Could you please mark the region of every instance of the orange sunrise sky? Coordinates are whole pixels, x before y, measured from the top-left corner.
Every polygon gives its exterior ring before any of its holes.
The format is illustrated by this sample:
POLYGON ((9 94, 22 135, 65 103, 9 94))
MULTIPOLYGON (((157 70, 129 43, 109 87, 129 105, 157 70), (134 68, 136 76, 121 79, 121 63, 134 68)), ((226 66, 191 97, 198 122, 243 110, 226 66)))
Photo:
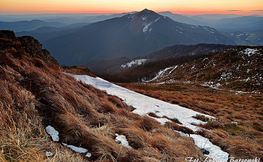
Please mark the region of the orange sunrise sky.
POLYGON ((143 10, 145 8, 152 10, 156 12, 166 11, 170 11, 177 14, 189 14, 193 15, 200 14, 231 14, 246 15, 250 15, 254 14, 263 15, 263 0, 134 0, 130 1, 124 0, 0 0, 0 15, 13 14, 28 14, 61 13, 119 13, 137 11, 143 10))

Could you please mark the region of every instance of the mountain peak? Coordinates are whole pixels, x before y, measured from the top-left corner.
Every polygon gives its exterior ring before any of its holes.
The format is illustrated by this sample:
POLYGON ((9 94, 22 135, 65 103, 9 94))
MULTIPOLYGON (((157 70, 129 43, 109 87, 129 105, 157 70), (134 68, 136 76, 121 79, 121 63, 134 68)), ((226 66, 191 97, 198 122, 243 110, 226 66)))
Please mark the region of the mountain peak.
POLYGON ((146 16, 151 15, 160 15, 155 12, 151 10, 145 9, 141 11, 136 14, 141 15, 148 15, 146 16))
POLYGON ((151 10, 145 9, 139 12, 133 13, 135 14, 131 14, 127 17, 132 18, 132 20, 137 19, 137 20, 141 20, 145 22, 151 22, 161 17, 162 17, 162 16, 151 10))
POLYGON ((145 9, 140 12, 143 13, 156 13, 154 11, 150 10, 149 11, 146 7, 145 9))

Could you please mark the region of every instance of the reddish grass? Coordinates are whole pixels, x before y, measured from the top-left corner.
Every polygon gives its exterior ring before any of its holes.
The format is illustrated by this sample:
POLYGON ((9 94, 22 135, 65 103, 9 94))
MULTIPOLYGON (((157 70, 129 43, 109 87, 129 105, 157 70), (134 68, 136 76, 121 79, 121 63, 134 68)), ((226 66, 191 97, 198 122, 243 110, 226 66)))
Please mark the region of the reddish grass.
MULTIPOLYGON (((108 95, 104 92, 93 87, 77 81, 72 77, 64 74, 60 68, 52 64, 52 60, 41 59, 40 54, 30 47, 23 46, 15 36, 11 34, 11 38, 4 36, 4 38, 0 38, 0 45, 6 49, 0 51, 0 81, 1 85, 0 90, 0 137, 0 157, 1 161, 124 161, 180 161, 189 156, 193 156, 199 159, 204 159, 202 152, 198 149, 190 138, 183 137, 177 133, 163 126, 152 118, 145 116, 140 116, 131 112, 134 108, 125 104, 122 100, 115 96, 108 95), (87 148, 92 155, 91 159, 85 158, 83 154, 77 154, 72 152, 60 144, 61 142, 87 148), (59 142, 57 143, 51 141, 44 128, 49 124, 59 131, 59 142), (119 144, 115 141, 116 133, 126 136, 132 148, 127 148, 119 144), (51 158, 45 156, 46 151, 50 151, 54 154, 51 158)), ((81 68, 76 72, 82 72, 87 70, 81 68)), ((0 36, 3 37, 3 32, 0 30, 0 36)), ((71 69, 70 72, 75 71, 71 69)))
MULTIPOLYGON (((1 111, 0 120, 1 128, 10 128, 10 134, 14 127, 18 130, 24 128, 33 132, 32 135, 25 135, 30 139, 33 137, 44 138, 46 143, 48 137, 44 130, 44 126, 51 125, 59 132, 60 141, 69 144, 86 148, 92 153, 91 161, 145 161, 149 160, 158 161, 162 159, 168 161, 174 159, 183 159, 185 157, 194 155, 199 158, 203 158, 201 151, 195 146, 193 141, 187 138, 184 138, 177 134, 176 135, 153 119, 146 116, 140 116, 131 112, 134 108, 125 104, 122 100, 114 96, 107 95, 106 93, 86 84, 77 82, 71 77, 62 73, 59 69, 53 69, 48 66, 41 60, 32 58, 22 55, 18 57, 11 54, 3 52, 1 53, 0 68, 1 93, 0 106, 1 111), (132 149, 129 149, 119 144, 115 140, 115 133, 126 135, 132 149), (163 145, 163 141, 170 144, 163 145), (38 126, 42 131, 37 131, 38 126)), ((44 149, 37 154, 33 151, 27 150, 23 152, 15 151, 10 151, 10 148, 1 146, 4 154, 0 156, 16 158, 22 154, 27 153, 33 158, 29 160, 37 161, 33 157, 38 158, 42 161, 49 160, 44 155, 46 150, 51 150, 49 146, 43 145, 46 149, 38 144, 33 150, 44 149)), ((83 157, 74 158, 72 157, 66 158, 62 151, 64 147, 60 147, 59 154, 53 160, 69 159, 65 161, 72 161, 89 160, 83 157), (59 159, 58 156, 64 156, 59 159)), ((0 129, 2 135, 4 130, 0 129)), ((4 141, 0 140, 2 145, 4 141)))
POLYGON ((71 66, 67 67, 65 66, 63 67, 62 65, 62 71, 68 73, 70 73, 78 75, 87 75, 95 77, 96 75, 92 73, 89 69, 83 66, 71 66))
MULTIPOLYGON (((166 116, 161 117, 163 118, 167 118, 166 119, 170 120, 175 123, 182 124, 178 119, 174 118, 170 118, 166 116)), ((149 114, 148 112, 148 116, 150 116, 156 118, 162 118, 154 113, 150 112, 149 114)))
MULTIPOLYGON (((206 87, 202 87, 195 84, 186 84, 180 83, 173 85, 169 88, 169 85, 136 84, 133 83, 129 84, 120 84, 120 85, 143 94, 163 100, 172 103, 187 107, 196 111, 214 116, 219 120, 209 120, 207 124, 201 126, 207 129, 210 129, 215 136, 206 136, 212 139, 213 143, 220 146, 232 156, 238 158, 236 151, 241 153, 243 149, 247 149, 242 157, 252 158, 257 156, 258 157, 263 154, 263 127, 262 123, 263 117, 263 98, 262 94, 251 94, 235 95, 225 90, 218 91, 206 87), (236 127, 232 122, 233 121, 238 123, 236 127), (238 138, 243 144, 237 142, 238 138), (180 87, 182 88, 171 89, 174 87, 180 87)), ((167 126, 171 128, 176 124, 168 123, 167 126)), ((149 116, 156 117, 159 117, 152 113, 149 116)), ((208 120, 201 117, 197 117, 201 120, 208 120)))
POLYGON ((165 125, 167 127, 174 130, 180 131, 187 134, 194 134, 194 131, 186 127, 178 125, 178 124, 171 122, 166 122, 165 125))

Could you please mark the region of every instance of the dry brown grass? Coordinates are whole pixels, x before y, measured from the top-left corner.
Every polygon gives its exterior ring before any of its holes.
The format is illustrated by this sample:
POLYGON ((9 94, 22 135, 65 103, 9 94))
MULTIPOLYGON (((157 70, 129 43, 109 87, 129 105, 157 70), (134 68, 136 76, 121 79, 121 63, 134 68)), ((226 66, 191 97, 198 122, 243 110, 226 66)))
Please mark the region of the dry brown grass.
POLYGON ((166 122, 165 125, 166 127, 174 130, 180 131, 187 134, 194 134, 194 131, 186 127, 178 125, 178 124, 171 122, 166 122))
POLYGON ((217 145, 227 152, 233 157, 241 159, 251 158, 249 159, 256 158, 256 157, 261 159, 263 158, 262 153, 263 150, 261 145, 254 140, 248 137, 246 138, 249 138, 245 141, 244 142, 244 137, 239 135, 230 135, 223 130, 221 129, 217 129, 210 132, 205 130, 204 130, 200 132, 199 133, 206 137, 210 139, 211 142, 217 145))
POLYGON ((194 156, 197 158, 204 158, 201 152, 190 138, 186 138, 171 130, 162 125, 150 117, 136 115, 131 112, 134 108, 123 103, 123 101, 115 96, 107 95, 106 93, 86 84, 77 82, 71 77, 62 73, 58 68, 53 69, 40 59, 27 57, 19 52, 16 56, 12 55, 12 50, 1 52, 0 69, 1 80, 0 117, 0 134, 1 138, 0 143, 0 159, 4 159, 4 161, 108 161, 156 161, 164 160, 169 161, 179 161, 188 156, 194 156), (91 159, 86 158, 81 154, 76 154, 59 144, 61 142, 86 148, 92 155, 91 159), (49 124, 59 131, 59 143, 53 143, 43 129, 49 124), (125 135, 132 148, 130 149, 118 144, 115 140, 115 134, 125 135), (45 155, 46 150, 52 152, 53 156, 48 158, 45 155))
POLYGON ((62 71, 68 73, 70 73, 78 75, 86 75, 93 76, 95 77, 96 75, 92 73, 89 69, 83 66, 70 66, 68 67, 62 67, 62 71))
MULTIPOLYGON (((235 152, 244 152, 244 157, 248 158, 259 157, 263 154, 263 127, 262 123, 263 117, 263 94, 250 94, 236 95, 226 90, 214 90, 206 87, 202 87, 196 84, 188 84, 180 83, 173 85, 169 89, 169 85, 162 85, 140 84, 130 83, 132 84, 120 84, 120 85, 143 94, 163 100, 171 103, 180 105, 194 110, 203 113, 214 116, 219 120, 209 120, 208 123, 202 126, 203 127, 210 130, 213 135, 205 135, 215 144, 219 145, 224 150, 230 153, 231 156, 238 158, 239 154, 235 152), (173 89, 173 87, 182 87, 180 88, 173 89), (232 122, 237 122, 237 125, 232 122)), ((174 123, 166 123, 167 126, 174 129, 176 128, 174 123)), ((201 117, 196 117, 202 120, 208 120, 201 117)), ((151 116, 156 117, 155 113, 150 115, 151 116)))
POLYGON ((35 106, 39 104, 34 95, 29 91, 24 88, 18 84, 17 80, 20 80, 22 76, 12 68, 6 67, 1 66, 0 71, 2 77, 0 79, 1 86, 0 89, 0 109, 1 113, 0 118, 0 161, 42 161, 59 161, 63 159, 65 161, 83 161, 83 159, 80 155, 77 155, 69 150, 69 149, 56 146, 51 142, 43 127, 38 111, 35 106), (52 151, 54 155, 49 158, 45 156, 46 151, 52 151), (77 160, 81 158, 82 160, 77 160))
MULTIPOLYGON (((161 117, 163 118, 167 118, 166 119, 170 120, 175 123, 182 124, 177 118, 170 118, 166 116, 161 117)), ((151 112, 147 114, 150 116, 156 118, 162 118, 154 113, 151 112)))

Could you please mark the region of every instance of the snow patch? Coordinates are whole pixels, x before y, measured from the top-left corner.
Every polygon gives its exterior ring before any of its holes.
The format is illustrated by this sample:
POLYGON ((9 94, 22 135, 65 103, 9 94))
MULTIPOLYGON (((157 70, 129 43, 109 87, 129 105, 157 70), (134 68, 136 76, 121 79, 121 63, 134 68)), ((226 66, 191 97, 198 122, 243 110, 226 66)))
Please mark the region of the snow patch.
POLYGON ((207 27, 203 27, 205 30, 213 34, 214 34, 215 30, 213 28, 207 27))
POLYGON ((48 157, 54 156, 53 155, 53 153, 48 151, 44 154, 48 157))
POLYGON ((247 48, 245 50, 240 52, 241 54, 245 54, 249 56, 249 57, 255 54, 258 54, 256 53, 260 50, 255 49, 247 48))
POLYGON ((143 31, 144 33, 148 31, 148 29, 153 23, 157 22, 160 18, 161 17, 158 18, 152 22, 151 22, 147 24, 148 23, 143 23, 144 29, 143 27, 143 31))
POLYGON ((147 20, 147 16, 143 15, 142 14, 141 18, 143 21, 147 20))
POLYGON ((207 138, 205 138, 202 136, 194 134, 191 134, 190 137, 192 137, 197 147, 198 146, 200 148, 205 148, 205 150, 209 151, 209 156, 214 158, 212 159, 215 161, 219 160, 222 161, 226 161, 224 162, 228 161, 228 158, 229 154, 221 150, 221 148, 212 144, 207 138))
POLYGON ((128 67, 129 68, 135 65, 139 65, 143 64, 148 60, 146 59, 135 59, 137 60, 132 60, 131 62, 124 64, 121 65, 122 68, 127 68, 128 67))
POLYGON ((167 71, 173 68, 174 67, 169 67, 163 70, 160 70, 154 78, 148 81, 144 81, 146 82, 150 82, 158 79, 159 78, 164 77, 164 75, 166 72, 167 71))
MULTIPOLYGON (((51 137, 53 141, 58 142, 59 140, 59 132, 52 127, 53 126, 48 125, 45 129, 46 129, 46 131, 51 137)), ((86 152, 88 152, 88 150, 84 148, 78 147, 72 145, 68 145, 64 143, 61 143, 65 146, 71 149, 76 152, 81 153, 88 153, 85 156, 89 158, 90 156, 91 158, 91 154, 86 152)), ((52 153, 47 157, 51 156, 52 153)))
POLYGON ((179 66, 177 65, 175 66, 174 67, 169 73, 169 75, 179 66))
POLYGON ((76 152, 81 153, 86 153, 88 150, 84 148, 78 147, 72 145, 68 145, 64 143, 62 143, 63 145, 71 149, 76 152))
POLYGON ((149 27, 152 23, 153 22, 150 23, 145 25, 145 28, 144 26, 143 31, 144 33, 147 32, 149 27))
POLYGON ((52 126, 49 125, 45 128, 47 133, 51 136, 52 140, 58 142, 59 140, 59 132, 52 127, 52 126))
MULTIPOLYGON (((194 118, 197 114, 206 116, 213 119, 214 117, 194 111, 183 107, 178 105, 172 104, 156 99, 140 94, 122 87, 108 82, 100 78, 95 78, 85 75, 78 75, 68 74, 72 76, 77 80, 81 81, 87 84, 89 84, 99 89, 104 90, 109 94, 118 96, 126 102, 126 104, 130 105, 137 108, 132 112, 141 115, 146 115, 150 112, 158 112, 158 116, 166 116, 170 118, 177 118, 181 122, 183 126, 187 127, 195 131, 199 130, 199 128, 191 123, 200 124, 206 123, 194 118), (103 86, 103 85, 111 84, 111 86, 103 86), (101 84, 101 82, 105 82, 105 84, 101 84)), ((212 152, 209 156, 212 158, 217 158, 220 156, 221 159, 226 159, 227 162, 228 157, 228 153, 224 152, 218 147, 207 141, 207 144, 203 148, 212 152)), ((190 135, 195 141, 196 145, 200 147, 200 143, 204 143, 204 139, 205 141, 209 140, 203 137, 196 135, 190 135)), ((160 118, 159 122, 163 124, 167 121, 160 118)))
POLYGON ((87 154, 84 156, 89 158, 93 155, 90 153, 89 154, 87 149, 81 147, 77 147, 72 145, 68 145, 64 143, 62 143, 63 145, 67 147, 76 152, 81 153, 87 153, 87 154))
POLYGON ((219 87, 222 85, 219 83, 214 84, 211 80, 210 82, 205 82, 202 84, 201 85, 201 86, 205 86, 206 88, 206 86, 212 88, 212 89, 221 90, 219 87))
MULTIPOLYGON (((177 65, 173 67, 169 67, 159 71, 153 79, 144 81, 144 82, 148 82, 155 81, 155 80, 163 78, 170 75, 173 71, 174 73, 174 70, 179 66, 177 65), (167 75, 166 72, 167 72, 169 71, 169 72, 167 75)), ((163 83, 159 83, 159 84, 163 84, 166 82, 161 82, 163 83)))
POLYGON ((129 146, 129 144, 125 136, 123 135, 114 134, 116 135, 115 141, 124 146, 131 149, 133 147, 129 146))

